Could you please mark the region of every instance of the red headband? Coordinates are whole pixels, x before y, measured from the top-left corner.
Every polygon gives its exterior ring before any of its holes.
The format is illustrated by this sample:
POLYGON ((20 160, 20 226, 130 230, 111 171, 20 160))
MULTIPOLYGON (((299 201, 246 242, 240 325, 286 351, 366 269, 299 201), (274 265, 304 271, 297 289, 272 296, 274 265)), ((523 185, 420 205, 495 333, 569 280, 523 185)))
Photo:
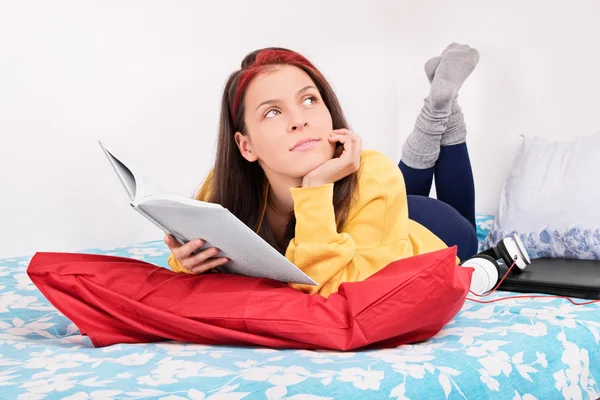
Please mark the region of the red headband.
POLYGON ((315 72, 318 73, 318 71, 306 58, 299 54, 292 51, 269 49, 263 50, 256 54, 255 59, 249 66, 243 69, 235 95, 232 107, 232 112, 231 116, 233 121, 234 121, 241 97, 245 91, 250 81, 268 65, 283 64, 308 67, 315 72))

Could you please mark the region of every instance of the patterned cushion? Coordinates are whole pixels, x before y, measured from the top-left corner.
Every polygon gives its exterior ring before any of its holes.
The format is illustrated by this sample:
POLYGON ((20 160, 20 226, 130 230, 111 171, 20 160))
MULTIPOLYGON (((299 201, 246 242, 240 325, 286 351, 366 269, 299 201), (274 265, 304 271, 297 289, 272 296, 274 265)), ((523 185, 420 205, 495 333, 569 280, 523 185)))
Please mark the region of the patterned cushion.
POLYGON ((485 247, 491 247, 504 237, 517 233, 525 245, 531 258, 546 257, 584 259, 600 259, 600 177, 600 158, 597 154, 600 147, 600 133, 567 141, 550 141, 540 138, 526 136, 515 160, 509 176, 502 190, 498 212, 490 233, 484 241, 485 247))

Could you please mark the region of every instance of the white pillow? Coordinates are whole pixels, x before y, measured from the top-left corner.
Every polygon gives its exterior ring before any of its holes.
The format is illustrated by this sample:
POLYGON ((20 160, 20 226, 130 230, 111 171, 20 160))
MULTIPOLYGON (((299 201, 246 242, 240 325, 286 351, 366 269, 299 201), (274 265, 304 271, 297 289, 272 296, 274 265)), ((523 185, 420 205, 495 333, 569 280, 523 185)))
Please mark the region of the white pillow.
POLYGON ((549 141, 542 138, 525 136, 520 152, 516 158, 509 176, 502 190, 498 212, 489 234, 483 242, 484 249, 493 246, 502 238, 517 233, 523 241, 531 258, 548 257, 557 258, 600 259, 600 133, 567 141, 549 141))

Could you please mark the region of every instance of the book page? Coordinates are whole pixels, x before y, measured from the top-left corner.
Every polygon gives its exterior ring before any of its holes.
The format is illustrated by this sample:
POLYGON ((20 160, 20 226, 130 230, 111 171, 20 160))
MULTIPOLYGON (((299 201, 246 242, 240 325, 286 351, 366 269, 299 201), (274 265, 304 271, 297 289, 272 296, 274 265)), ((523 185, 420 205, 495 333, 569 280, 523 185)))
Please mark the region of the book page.
POLYGON ((114 155, 114 152, 106 147, 99 140, 99 143, 105 154, 128 194, 131 200, 139 199, 144 196, 146 190, 144 181, 140 178, 135 176, 131 169, 124 164, 121 160, 114 155))
POLYGON ((151 216, 153 222, 184 242, 199 238, 205 241, 203 248, 216 247, 221 251, 215 257, 228 257, 231 261, 219 268, 225 272, 257 277, 262 277, 287 282, 316 285, 314 281, 227 210, 219 205, 200 202, 196 200, 183 198, 179 199, 174 196, 164 196, 158 195, 145 198, 137 207, 143 212, 151 216))

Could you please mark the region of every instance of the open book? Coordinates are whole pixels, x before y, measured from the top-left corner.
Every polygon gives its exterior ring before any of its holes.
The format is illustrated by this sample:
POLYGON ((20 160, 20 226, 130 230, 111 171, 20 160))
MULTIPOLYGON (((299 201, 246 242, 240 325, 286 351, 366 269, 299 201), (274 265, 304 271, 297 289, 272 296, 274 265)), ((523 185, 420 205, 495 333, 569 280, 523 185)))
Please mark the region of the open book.
POLYGON ((221 272, 272 279, 284 282, 317 285, 313 280, 271 246, 229 211, 221 205, 168 194, 146 194, 144 181, 138 176, 108 149, 100 141, 99 143, 131 199, 131 206, 163 231, 170 234, 182 244, 199 237, 205 241, 203 248, 216 247, 220 252, 214 257, 227 257, 230 261, 216 269, 221 272))

